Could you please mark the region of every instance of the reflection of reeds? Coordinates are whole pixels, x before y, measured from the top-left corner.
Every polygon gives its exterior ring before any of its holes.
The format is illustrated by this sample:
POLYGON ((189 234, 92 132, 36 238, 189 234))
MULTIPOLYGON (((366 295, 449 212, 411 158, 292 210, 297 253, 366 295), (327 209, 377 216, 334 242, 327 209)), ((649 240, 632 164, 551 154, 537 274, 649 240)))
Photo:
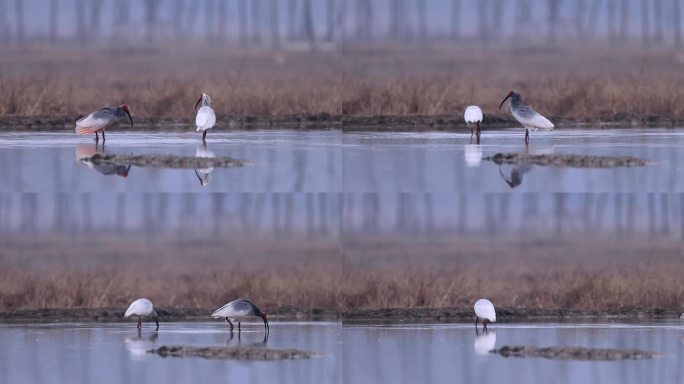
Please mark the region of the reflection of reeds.
POLYGON ((452 243, 443 241, 372 240, 349 242, 342 250, 333 242, 318 243, 285 241, 268 245, 263 240, 250 244, 190 241, 184 245, 155 244, 127 239, 123 241, 100 239, 94 243, 82 239, 73 242, 36 240, 36 246, 9 241, 0 262, 0 310, 29 308, 124 307, 133 297, 148 296, 160 307, 212 308, 235 297, 249 297, 271 310, 281 308, 342 310, 382 308, 451 307, 468 309, 477 297, 487 297, 503 308, 600 310, 632 308, 677 310, 684 298, 680 282, 684 269, 680 263, 681 244, 631 241, 620 243, 596 241, 522 245, 513 241, 462 240, 452 243))
POLYGON ((499 100, 512 88, 520 90, 537 109, 553 118, 602 119, 638 118, 644 120, 654 116, 684 119, 684 96, 679 90, 684 84, 684 67, 667 52, 629 50, 598 50, 531 51, 521 55, 502 49, 483 52, 474 50, 393 51, 380 48, 368 51, 349 49, 340 55, 285 53, 276 58, 268 53, 237 54, 191 50, 182 57, 170 55, 178 49, 114 54, 91 51, 74 51, 64 48, 64 52, 46 51, 12 52, 0 57, 0 115, 45 115, 78 116, 104 104, 129 103, 135 116, 150 117, 192 118, 192 104, 202 90, 208 93, 216 100, 215 109, 220 116, 275 116, 323 113, 350 116, 386 115, 461 115, 465 104, 478 104, 484 107, 486 115, 503 114, 497 110, 499 100))

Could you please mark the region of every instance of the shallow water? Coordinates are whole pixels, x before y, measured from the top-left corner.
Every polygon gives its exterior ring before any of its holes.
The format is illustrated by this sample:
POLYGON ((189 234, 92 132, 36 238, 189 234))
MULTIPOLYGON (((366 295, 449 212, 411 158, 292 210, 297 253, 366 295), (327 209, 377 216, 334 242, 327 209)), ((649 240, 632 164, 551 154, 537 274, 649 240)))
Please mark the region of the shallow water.
POLYGON ((684 168, 684 130, 647 129, 575 130, 533 133, 531 144, 526 148, 520 130, 487 131, 483 133, 481 145, 470 144, 469 134, 444 132, 383 133, 373 132, 309 131, 255 131, 211 132, 205 149, 195 133, 161 132, 111 132, 104 151, 128 154, 167 154, 191 156, 226 156, 256 162, 249 167, 209 170, 209 182, 203 187, 198 175, 193 170, 170 170, 133 167, 126 178, 110 170, 108 176, 76 160, 85 153, 94 153, 95 146, 91 139, 67 133, 0 133, 0 178, 5 181, 0 186, 0 192, 196 192, 203 191, 226 192, 376 192, 503 192, 513 190, 527 192, 684 192, 684 178, 679 176, 684 168), (500 152, 526 152, 531 153, 563 153, 624 156, 628 155, 655 161, 655 165, 637 168, 591 169, 499 166, 479 159, 500 152))
POLYGON ((0 383, 137 382, 180 382, 335 383, 385 382, 393 383, 438 382, 489 383, 515 382, 534 383, 560 382, 567 383, 602 383, 681 382, 684 378, 684 367, 680 362, 684 356, 684 325, 677 321, 642 324, 495 324, 487 335, 476 335, 472 324, 428 324, 383 326, 345 325, 337 323, 273 323, 266 345, 270 348, 297 348, 321 354, 309 360, 262 362, 217 361, 198 358, 164 358, 144 352, 162 345, 187 344, 198 346, 241 345, 263 345, 263 328, 256 324, 246 327, 239 341, 235 335, 231 340, 223 323, 163 323, 156 334, 147 323, 139 339, 134 323, 100 324, 0 325, 0 383), (485 352, 490 348, 516 344, 538 346, 573 346, 619 348, 633 348, 662 353, 661 357, 649 360, 606 362, 557 361, 540 358, 505 358, 485 352))

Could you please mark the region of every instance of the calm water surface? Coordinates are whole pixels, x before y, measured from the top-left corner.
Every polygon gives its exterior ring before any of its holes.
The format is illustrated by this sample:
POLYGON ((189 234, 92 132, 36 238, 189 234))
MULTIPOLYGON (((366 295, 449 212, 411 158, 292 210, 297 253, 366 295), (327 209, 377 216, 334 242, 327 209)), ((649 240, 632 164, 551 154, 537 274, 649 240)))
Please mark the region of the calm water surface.
POLYGON ((498 324, 486 335, 476 335, 472 324, 368 326, 333 323, 273 323, 266 345, 270 348, 297 348, 317 353, 321 356, 307 360, 266 362, 215 361, 198 358, 162 358, 145 352, 161 345, 186 344, 199 346, 244 345, 263 346, 263 333, 258 325, 248 328, 239 341, 236 336, 230 340, 223 323, 163 323, 157 334, 147 326, 139 338, 133 323, 117 324, 0 325, 0 383, 82 383, 159 382, 180 383, 195 382, 308 383, 349 383, 372 382, 401 383, 498 383, 509 382, 532 383, 636 383, 650 382, 671 383, 684 381, 684 325, 680 322, 663 322, 647 324, 498 324), (649 360, 609 362, 554 361, 541 358, 505 358, 486 353, 489 348, 516 344, 542 346, 568 346, 634 348, 662 353, 662 357, 649 360))

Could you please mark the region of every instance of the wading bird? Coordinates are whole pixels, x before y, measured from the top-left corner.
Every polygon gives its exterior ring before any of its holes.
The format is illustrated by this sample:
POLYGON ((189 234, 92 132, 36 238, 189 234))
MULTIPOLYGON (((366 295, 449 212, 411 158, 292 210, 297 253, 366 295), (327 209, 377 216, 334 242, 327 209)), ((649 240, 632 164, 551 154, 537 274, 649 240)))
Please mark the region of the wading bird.
POLYGON ((504 174, 500 167, 499 172, 501 176, 508 186, 512 189, 517 187, 522 184, 523 180, 523 175, 528 172, 532 171, 532 165, 528 164, 524 164, 520 165, 517 165, 511 168, 510 175, 511 176, 507 178, 504 174))
POLYGON ((78 162, 104 175, 116 175, 127 178, 131 169, 131 165, 99 164, 95 164, 89 159, 97 153, 105 154, 104 150, 100 150, 95 144, 94 148, 91 144, 79 144, 76 149, 76 158, 78 162))
POLYGON ((110 125, 116 121, 123 118, 128 117, 131 127, 134 126, 128 105, 122 104, 121 106, 115 107, 104 107, 78 120, 76 123, 75 133, 82 135, 95 133, 96 137, 95 139, 96 144, 99 140, 98 132, 102 131, 102 138, 104 143, 105 139, 105 129, 110 125))
MULTIPOLYGON (((201 186, 203 187, 209 184, 210 180, 210 175, 214 168, 215 167, 208 167, 206 168, 195 169, 195 173, 199 181, 201 186)), ((214 158, 216 157, 214 152, 207 149, 206 147, 206 143, 196 149, 196 157, 201 158, 214 158)))
POLYGON ((496 322, 496 315, 494 305, 489 300, 485 299, 480 299, 474 304, 474 309, 476 316, 476 324, 475 322, 476 329, 479 319, 482 319, 483 327, 483 331, 487 331, 487 324, 496 322))
POLYGON ((525 127, 525 143, 529 145, 529 130, 535 130, 539 129, 552 130, 554 127, 553 123, 543 116, 538 113, 530 106, 523 103, 522 97, 518 92, 511 91, 502 101, 499 108, 499 110, 510 97, 510 111, 515 119, 525 127))
POLYGON ((483 119, 483 114, 481 109, 477 106, 472 105, 467 107, 464 113, 464 119, 467 125, 471 131, 471 140, 473 135, 474 129, 474 125, 476 128, 476 134, 479 139, 480 133, 480 125, 483 119))
POLYGON ((216 122, 216 117, 214 112, 212 108, 211 109, 212 100, 206 93, 202 93, 195 106, 195 110, 201 103, 201 106, 197 112, 196 118, 196 122, 197 132, 203 131, 202 141, 205 142, 206 138, 207 130, 212 128, 216 122))
POLYGON ((158 315, 154 309, 151 301, 145 298, 140 298, 131 303, 125 313, 124 317, 127 318, 131 316, 138 316, 137 328, 140 330, 142 326, 142 318, 145 317, 152 316, 156 324, 156 329, 159 329, 158 315))
POLYGON ((266 332, 270 331, 267 319, 266 313, 262 312, 258 307, 249 300, 245 299, 237 299, 226 304, 212 313, 211 316, 215 318, 225 318, 230 326, 230 332, 232 332, 234 327, 233 325, 233 321, 238 321, 238 330, 241 331, 241 322, 245 317, 252 316, 258 316, 263 320, 266 332))

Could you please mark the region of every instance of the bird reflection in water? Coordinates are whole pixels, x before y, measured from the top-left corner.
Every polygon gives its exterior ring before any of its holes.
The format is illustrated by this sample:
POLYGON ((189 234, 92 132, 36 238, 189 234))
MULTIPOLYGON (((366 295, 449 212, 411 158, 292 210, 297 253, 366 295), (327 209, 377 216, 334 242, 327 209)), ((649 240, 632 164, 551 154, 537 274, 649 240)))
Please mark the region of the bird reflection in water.
POLYGON ((483 151, 482 146, 478 144, 466 144, 464 147, 464 157, 467 167, 478 167, 482 161, 483 151))
POLYGON ((155 332, 148 336, 142 337, 140 330, 137 330, 137 337, 129 337, 125 338, 125 347, 128 352, 133 360, 142 360, 148 355, 147 351, 154 349, 155 342, 158 338, 158 334, 159 333, 155 332))
POLYGON ((235 336, 233 332, 231 332, 226 342, 227 346, 235 345, 240 346, 261 347, 265 347, 268 341, 269 336, 269 332, 265 332, 262 340, 258 341, 254 341, 244 344, 242 344, 241 336, 241 332, 238 333, 236 341, 234 341, 235 336))
POLYGON ((104 175, 116 175, 127 178, 131 169, 131 165, 98 164, 93 163, 89 159, 97 153, 105 154, 104 146, 85 144, 81 144, 76 147, 75 155, 78 162, 104 175))
POLYGON ((515 188, 522 184, 523 180, 523 175, 531 171, 533 166, 530 164, 524 164, 520 165, 512 166, 509 177, 506 177, 501 168, 499 168, 499 172, 501 176, 511 189, 515 188))
MULTIPOLYGON (((212 167, 206 167, 208 168, 195 169, 195 174, 199 181, 201 186, 203 187, 209 184, 210 180, 210 175, 214 168, 212 167)), ((216 157, 214 152, 207 149, 206 143, 196 148, 196 158, 214 158, 216 157)))
POLYGON ((488 356, 491 350, 495 349, 496 343, 496 332, 490 331, 484 331, 480 334, 476 327, 476 335, 475 340, 473 346, 475 354, 481 356, 488 356))

